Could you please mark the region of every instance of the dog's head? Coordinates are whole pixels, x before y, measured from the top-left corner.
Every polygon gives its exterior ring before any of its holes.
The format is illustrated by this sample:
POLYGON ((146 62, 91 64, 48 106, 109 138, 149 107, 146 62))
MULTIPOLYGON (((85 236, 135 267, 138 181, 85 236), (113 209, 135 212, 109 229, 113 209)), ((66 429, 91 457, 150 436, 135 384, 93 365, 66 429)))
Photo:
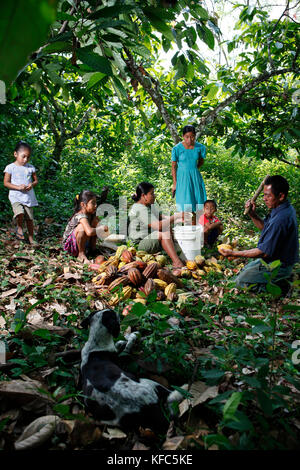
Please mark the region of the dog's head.
POLYGON ((84 319, 81 323, 82 328, 88 328, 89 325, 92 329, 98 326, 103 325, 111 335, 115 338, 120 334, 120 323, 118 314, 114 310, 108 309, 101 310, 91 313, 88 317, 84 319))

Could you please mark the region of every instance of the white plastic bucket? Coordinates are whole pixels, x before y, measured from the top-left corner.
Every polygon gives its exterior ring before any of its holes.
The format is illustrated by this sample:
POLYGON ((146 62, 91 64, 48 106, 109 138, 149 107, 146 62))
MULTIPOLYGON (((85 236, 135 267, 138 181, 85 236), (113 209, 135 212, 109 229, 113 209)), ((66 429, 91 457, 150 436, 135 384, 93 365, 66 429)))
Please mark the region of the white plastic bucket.
POLYGON ((184 226, 174 226, 174 237, 177 241, 181 249, 186 260, 194 260, 196 256, 201 254, 201 248, 203 245, 203 225, 197 225, 193 226, 191 225, 184 226))

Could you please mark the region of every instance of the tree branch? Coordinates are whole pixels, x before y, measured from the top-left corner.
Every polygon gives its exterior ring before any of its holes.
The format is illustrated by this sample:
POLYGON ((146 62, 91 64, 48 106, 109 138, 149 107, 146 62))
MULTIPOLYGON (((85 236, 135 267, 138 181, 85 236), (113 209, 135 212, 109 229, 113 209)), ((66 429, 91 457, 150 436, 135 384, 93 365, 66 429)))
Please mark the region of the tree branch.
POLYGON ((165 123, 170 132, 173 139, 176 144, 181 141, 176 128, 165 106, 164 101, 159 88, 159 82, 151 77, 143 68, 141 72, 140 67, 136 64, 132 55, 129 50, 125 46, 124 50, 128 58, 126 62, 129 69, 132 75, 142 86, 145 90, 151 97, 160 112, 165 123))
POLYGON ((273 70, 269 72, 265 72, 260 75, 249 82, 237 92, 233 94, 218 105, 205 116, 201 118, 201 123, 196 129, 196 138, 197 138, 204 133, 205 127, 208 124, 212 124, 218 115, 222 110, 236 101, 249 91, 254 88, 260 83, 267 81, 272 77, 278 75, 282 75, 288 73, 292 73, 299 74, 300 70, 293 67, 290 68, 273 70))

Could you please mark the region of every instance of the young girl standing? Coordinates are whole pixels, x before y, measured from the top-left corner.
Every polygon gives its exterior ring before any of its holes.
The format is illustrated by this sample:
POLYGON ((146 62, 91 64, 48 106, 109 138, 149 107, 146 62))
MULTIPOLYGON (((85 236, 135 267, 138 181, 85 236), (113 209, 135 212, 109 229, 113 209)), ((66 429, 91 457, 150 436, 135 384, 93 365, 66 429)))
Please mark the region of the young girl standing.
POLYGON ((97 207, 96 196, 92 191, 84 190, 74 199, 74 212, 69 220, 63 235, 62 245, 64 250, 84 263, 89 263, 86 254, 87 250, 92 251, 96 249, 97 234, 96 230, 104 229, 104 231, 108 231, 108 226, 98 226, 99 220, 96 216, 96 211, 97 207))
POLYGON ((25 238, 23 232, 23 223, 24 217, 27 225, 29 243, 31 244, 35 243, 33 239, 34 224, 33 223, 33 207, 38 205, 33 188, 38 182, 35 167, 28 163, 31 155, 31 149, 30 145, 23 141, 17 143, 14 152, 15 162, 7 165, 4 171, 4 186, 9 189, 9 199, 12 205, 13 213, 17 223, 16 237, 20 240, 24 240, 25 238))

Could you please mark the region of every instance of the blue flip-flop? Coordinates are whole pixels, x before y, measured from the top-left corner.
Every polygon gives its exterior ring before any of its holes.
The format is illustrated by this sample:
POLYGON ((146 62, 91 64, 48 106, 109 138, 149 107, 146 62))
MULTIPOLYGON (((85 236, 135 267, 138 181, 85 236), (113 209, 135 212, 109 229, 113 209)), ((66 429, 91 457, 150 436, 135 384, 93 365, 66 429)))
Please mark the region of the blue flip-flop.
POLYGON ((23 234, 23 236, 21 235, 16 231, 15 233, 15 237, 19 240, 21 241, 25 241, 25 238, 23 234))

